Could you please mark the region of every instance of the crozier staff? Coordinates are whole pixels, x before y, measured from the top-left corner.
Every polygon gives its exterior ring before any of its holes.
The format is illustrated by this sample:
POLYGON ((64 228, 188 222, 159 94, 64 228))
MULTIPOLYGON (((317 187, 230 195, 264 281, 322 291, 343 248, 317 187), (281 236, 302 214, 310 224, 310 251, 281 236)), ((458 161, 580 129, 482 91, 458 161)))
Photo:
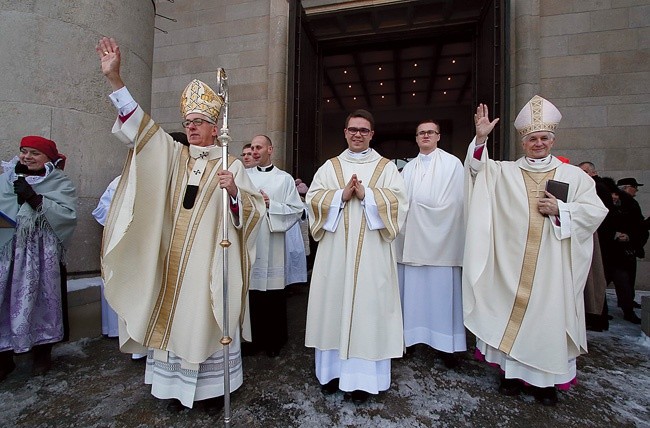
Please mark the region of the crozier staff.
POLYGON ((181 95, 181 117, 189 142, 189 147, 175 141, 151 119, 131 97, 120 76, 120 48, 114 39, 102 38, 96 46, 103 73, 114 91, 110 97, 120 114, 112 130, 115 135, 133 149, 126 164, 104 229, 103 268, 107 299, 124 322, 120 329, 120 345, 123 352, 137 352, 149 348, 144 382, 152 385, 152 394, 158 398, 170 399, 169 408, 175 410, 193 406, 194 402, 204 401, 208 408, 217 409, 223 405, 224 385, 224 367, 229 367, 231 392, 239 387, 243 380, 240 339, 250 339, 250 330, 245 303, 250 265, 255 258, 255 241, 260 220, 265 212, 263 198, 252 185, 241 162, 230 157, 227 170, 222 170, 222 151, 217 140, 218 131, 217 122, 224 100, 202 81, 192 80, 181 95), (219 245, 222 223, 227 225, 232 244, 228 253, 229 331, 222 332, 223 308, 223 261, 219 245), (231 336, 229 362, 225 362, 221 336, 231 336), (229 196, 228 218, 223 221, 223 201, 220 189, 226 189, 229 196))

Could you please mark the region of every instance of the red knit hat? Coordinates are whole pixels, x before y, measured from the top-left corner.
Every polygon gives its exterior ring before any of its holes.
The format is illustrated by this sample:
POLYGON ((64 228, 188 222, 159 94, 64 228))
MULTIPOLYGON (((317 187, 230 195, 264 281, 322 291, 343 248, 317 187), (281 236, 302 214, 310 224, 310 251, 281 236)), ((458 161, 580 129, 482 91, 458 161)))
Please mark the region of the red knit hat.
POLYGON ((58 152, 56 144, 54 141, 38 136, 26 136, 21 139, 20 147, 28 147, 36 149, 44 153, 57 168, 64 169, 66 156, 58 152))

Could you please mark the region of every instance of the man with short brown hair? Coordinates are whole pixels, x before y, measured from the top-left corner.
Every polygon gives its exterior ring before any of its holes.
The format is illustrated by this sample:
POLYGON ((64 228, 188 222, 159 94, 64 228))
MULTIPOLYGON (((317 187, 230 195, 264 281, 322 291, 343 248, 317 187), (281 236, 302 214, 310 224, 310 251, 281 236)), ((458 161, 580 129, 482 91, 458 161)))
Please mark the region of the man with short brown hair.
POLYGON ((382 157, 369 146, 374 133, 374 118, 365 110, 357 110, 348 116, 343 132, 349 147, 339 155, 325 162, 316 173, 306 197, 312 236, 319 242, 310 286, 306 331, 306 346, 315 348, 316 375, 324 393, 331 394, 341 390, 356 404, 364 403, 370 394, 376 394, 389 388, 391 382, 390 359, 402 356, 403 334, 395 253, 391 245, 402 226, 408 206, 405 184, 394 163, 382 157))
POLYGON ((404 225, 395 241, 404 321, 404 338, 406 347, 423 343, 439 351, 447 368, 454 368, 458 362, 454 353, 466 351, 466 342, 461 293, 461 278, 464 237, 463 205, 464 201, 463 167, 459 159, 438 147, 438 143, 441 137, 439 124, 432 120, 426 120, 417 125, 415 139, 420 151, 416 158, 407 163, 401 171, 407 186, 410 208, 404 225))
POLYGON ((251 143, 246 143, 243 147, 241 156, 244 166, 248 169, 252 168, 256 166, 256 162, 253 157, 253 151, 251 147, 251 143))

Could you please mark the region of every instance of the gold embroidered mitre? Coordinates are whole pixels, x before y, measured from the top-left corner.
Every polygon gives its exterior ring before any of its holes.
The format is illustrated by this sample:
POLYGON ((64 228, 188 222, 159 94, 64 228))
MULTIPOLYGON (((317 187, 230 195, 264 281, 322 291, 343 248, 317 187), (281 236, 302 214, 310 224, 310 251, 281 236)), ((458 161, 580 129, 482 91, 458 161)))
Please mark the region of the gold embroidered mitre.
POLYGON ((189 113, 199 113, 204 115, 216 123, 218 119, 221 108, 224 102, 224 98, 220 96, 206 84, 194 78, 186 87, 181 96, 180 105, 181 115, 184 119, 189 113))
POLYGON ((514 122, 514 126, 522 137, 531 133, 541 131, 547 131, 554 132, 558 126, 562 116, 559 110, 549 101, 537 95, 535 95, 522 109, 517 116, 514 122))

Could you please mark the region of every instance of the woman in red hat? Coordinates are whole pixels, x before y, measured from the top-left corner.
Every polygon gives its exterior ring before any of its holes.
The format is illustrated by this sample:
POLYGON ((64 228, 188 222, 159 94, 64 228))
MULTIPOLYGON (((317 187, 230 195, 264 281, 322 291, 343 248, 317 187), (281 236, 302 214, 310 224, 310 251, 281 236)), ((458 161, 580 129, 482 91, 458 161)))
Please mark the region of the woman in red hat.
POLYGON ((12 354, 33 350, 34 356, 33 374, 43 374, 51 367, 50 354, 53 344, 66 338, 66 306, 65 269, 63 262, 64 248, 76 225, 76 198, 75 189, 70 179, 62 172, 67 157, 58 152, 55 142, 39 136, 28 136, 21 139, 19 155, 8 162, 2 162, 3 172, 0 176, 0 381, 4 380, 15 367, 12 354))

